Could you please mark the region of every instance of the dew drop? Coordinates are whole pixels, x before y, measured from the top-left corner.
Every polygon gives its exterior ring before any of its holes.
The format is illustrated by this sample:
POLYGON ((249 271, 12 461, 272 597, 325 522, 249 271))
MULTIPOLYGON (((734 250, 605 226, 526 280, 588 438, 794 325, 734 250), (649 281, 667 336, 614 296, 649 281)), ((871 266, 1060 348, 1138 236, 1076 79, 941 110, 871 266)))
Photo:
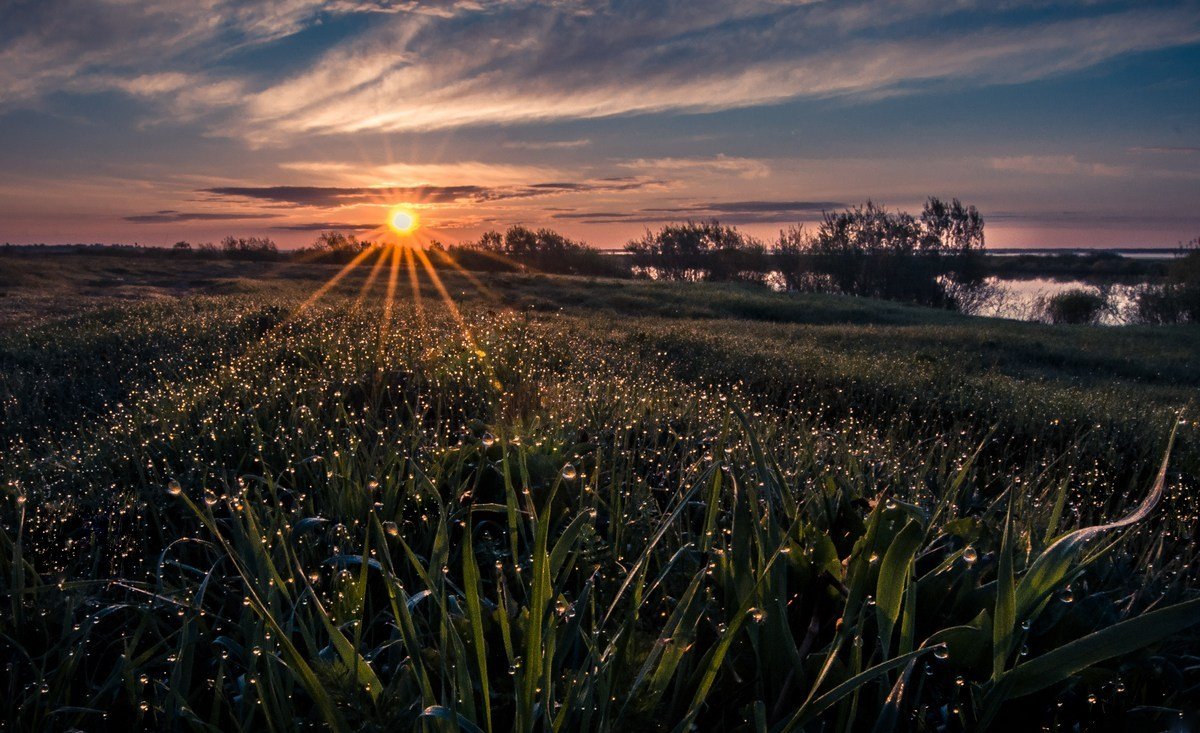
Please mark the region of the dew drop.
POLYGON ((978 551, 972 546, 969 545, 963 549, 962 558, 964 562, 969 565, 973 565, 978 559, 978 551))

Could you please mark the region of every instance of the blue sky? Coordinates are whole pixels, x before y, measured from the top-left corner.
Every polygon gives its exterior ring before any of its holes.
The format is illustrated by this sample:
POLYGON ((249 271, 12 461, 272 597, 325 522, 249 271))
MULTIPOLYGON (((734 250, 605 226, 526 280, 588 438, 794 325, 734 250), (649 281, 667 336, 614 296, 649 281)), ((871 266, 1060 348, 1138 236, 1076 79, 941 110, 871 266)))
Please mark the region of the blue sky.
POLYGON ((956 196, 982 209, 991 246, 1171 246, 1200 234, 1200 3, 895 1, 891 2, 491 0, 427 2, 166 0, 150 3, 95 0, 8 0, 0 15, 0 242, 169 242, 254 233, 299 246, 327 226, 367 233, 397 204, 419 213, 425 237, 453 241, 514 223, 552 227, 601 246, 616 246, 663 220, 715 217, 770 239, 783 225, 817 220, 822 210, 872 199, 891 207, 918 208, 926 195, 956 196))

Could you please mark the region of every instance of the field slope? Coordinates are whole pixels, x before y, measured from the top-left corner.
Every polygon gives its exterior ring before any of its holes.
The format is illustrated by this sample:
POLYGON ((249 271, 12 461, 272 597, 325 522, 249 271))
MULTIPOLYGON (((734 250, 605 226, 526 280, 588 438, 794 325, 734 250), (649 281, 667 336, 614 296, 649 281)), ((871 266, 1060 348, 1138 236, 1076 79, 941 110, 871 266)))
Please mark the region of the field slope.
POLYGON ((327 288, 336 266, 70 255, 0 259, 0 515, 0 654, 9 671, 3 713, 19 729, 166 729, 688 730, 974 729, 1058 725, 1166 726, 1197 705, 1197 557, 1194 545, 1200 429, 1179 414, 1200 394, 1200 328, 1058 327, 977 318, 862 299, 776 294, 747 287, 411 270, 356 271, 327 288))

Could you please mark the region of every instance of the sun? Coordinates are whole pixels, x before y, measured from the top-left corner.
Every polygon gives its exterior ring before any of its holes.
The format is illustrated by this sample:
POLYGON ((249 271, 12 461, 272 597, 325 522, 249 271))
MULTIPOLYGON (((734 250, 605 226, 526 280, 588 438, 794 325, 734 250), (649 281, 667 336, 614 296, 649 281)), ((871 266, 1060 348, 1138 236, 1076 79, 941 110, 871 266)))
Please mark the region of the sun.
POLYGON ((400 234, 410 234, 418 227, 418 221, 416 215, 408 210, 400 209, 395 209, 389 214, 388 221, 389 226, 396 232, 400 234))

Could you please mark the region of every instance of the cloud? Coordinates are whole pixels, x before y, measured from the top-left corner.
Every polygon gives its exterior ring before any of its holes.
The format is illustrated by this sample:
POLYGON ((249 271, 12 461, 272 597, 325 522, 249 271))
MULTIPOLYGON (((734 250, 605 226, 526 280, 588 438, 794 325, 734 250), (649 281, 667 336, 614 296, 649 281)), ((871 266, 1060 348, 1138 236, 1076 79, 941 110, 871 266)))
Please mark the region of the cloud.
POLYGON ((625 161, 618 164, 622 167, 645 171, 670 172, 693 172, 713 174, 733 175, 744 179, 763 178, 771 174, 771 167, 764 161, 747 158, 718 155, 710 158, 672 158, 640 159, 625 161))
POLYGON ((1042 175, 1082 175, 1112 177, 1126 174, 1126 168, 1098 163, 1086 163, 1079 161, 1075 155, 1023 155, 1025 156, 997 157, 988 159, 987 163, 993 170, 1042 175))
POLYGON ((1166 154, 1179 154, 1188 155, 1200 153, 1200 147, 1186 146, 1139 146, 1130 148, 1131 152, 1143 153, 1166 154))
POLYGON ((119 0, 39 0, 35 2, 6 2, 0 12, 0 35, 4 36, 0 49, 0 102, 30 103, 51 92, 65 90, 89 92, 112 88, 135 94, 173 95, 182 88, 181 80, 205 61, 244 46, 262 44, 290 35, 314 21, 322 10, 320 0, 260 0, 252 4, 229 0, 163 0, 150 4, 133 4, 119 0))
POLYGON ((400 15, 327 52, 309 68, 252 95, 226 132, 265 143, 300 134, 352 133, 367 130, 425 130, 477 125, 514 124, 658 112, 704 112, 782 102, 791 99, 841 96, 864 97, 909 93, 932 87, 1020 83, 1083 69, 1129 53, 1189 44, 1200 40, 1200 12, 1194 7, 1145 7, 1077 6, 1048 18, 1022 3, 1008 4, 908 2, 886 7, 864 3, 804 4, 702 0, 692 3, 631 5, 579 0, 545 4, 533 2, 496 3, 446 19, 400 15))
MULTIPOLYGON (((805 99, 836 97, 866 99, 938 89, 1026 82, 1085 69, 1128 54, 1200 42, 1200 8, 1190 2, 1168 5, 1093 3, 1057 6, 1051 14, 1031 0, 1006 2, 913 0, 882 4, 862 0, 834 3, 767 0, 631 3, 614 0, 445 0, 440 2, 321 0, 165 0, 147 5, 118 0, 44 0, 3 4, 0 17, 0 100, 9 106, 34 105, 55 92, 117 91, 146 100, 160 100, 165 109, 186 119, 204 117, 211 131, 258 144, 283 143, 313 134, 433 130, 466 126, 522 124, 663 112, 709 112, 805 99), (237 55, 309 29, 314 42, 301 51, 289 48, 265 66, 237 55), (357 13, 371 19, 325 35, 318 29, 327 19, 357 13)), ((586 144, 585 139, 500 145, 513 148, 552 149, 586 144)), ((736 175, 761 175, 751 167, 736 175)))
POLYGON ((597 219, 614 220, 619 220, 633 215, 624 212, 562 212, 552 214, 550 218, 566 220, 593 220, 597 219))
POLYGON ((388 205, 403 202, 423 204, 473 203, 537 197, 557 194, 629 191, 657 185, 658 181, 627 178, 622 177, 580 182, 565 181, 527 184, 511 186, 453 185, 444 186, 428 185, 400 187, 263 186, 225 186, 202 189, 202 193, 224 198, 246 199, 310 207, 329 208, 362 204, 388 205))
POLYGON ((161 210, 150 214, 123 216, 125 221, 137 223, 171 223, 197 221, 215 221, 277 218, 279 214, 265 213, 211 212, 185 212, 173 210, 161 210))
POLYGON ((567 140, 531 141, 508 141, 503 143, 503 147, 511 149, 528 150, 547 150, 570 149, 580 148, 591 145, 591 139, 582 138, 580 139, 567 140))
MULTIPOLYGON (((1134 177, 1157 179, 1194 180, 1200 179, 1200 172, 1193 169, 1169 169, 1151 168, 1144 166, 1128 166, 1080 161, 1075 155, 1025 155, 1019 156, 988 158, 986 163, 988 167, 999 171, 1046 176, 1083 176, 1099 178, 1134 177)), ((1177 155, 1186 154, 1187 148, 1180 150, 1156 150, 1147 152, 1170 152, 1177 155)))
POLYGON ((310 207, 335 207, 366 203, 382 203, 405 201, 428 203, 446 203, 479 200, 487 195, 489 189, 480 186, 463 185, 459 186, 421 186, 401 188, 366 187, 280 186, 253 187, 249 186, 231 186, 207 188, 201 191, 215 196, 264 201, 310 207))
POLYGON ((366 231, 380 228, 375 224, 365 224, 338 222, 316 222, 312 223, 301 223, 275 226, 271 229, 285 231, 336 231, 340 230, 355 231, 366 231))
POLYGON ((1200 214, 1185 214, 1166 212, 1140 212, 1064 210, 1060 211, 997 211, 985 214, 987 221, 1012 223, 1017 225, 1055 227, 1101 226, 1133 226, 1149 229, 1200 225, 1200 214))
POLYGON ((753 213, 761 214, 806 213, 819 213, 830 210, 846 208, 847 204, 835 201, 736 201, 728 202, 700 203, 676 208, 647 208, 641 210, 648 212, 683 213, 696 212, 748 214, 753 213))
POLYGON ((648 207, 629 212, 598 211, 592 212, 565 212, 552 214, 550 218, 564 220, 575 220, 591 224, 614 223, 654 223, 687 219, 718 219, 726 223, 738 224, 794 222, 799 219, 815 217, 825 211, 845 208, 845 203, 834 201, 734 201, 701 203, 669 207, 648 207))
POLYGON ((515 185, 530 180, 547 180, 567 175, 561 170, 537 165, 493 163, 474 160, 461 160, 450 162, 422 163, 391 163, 374 165, 336 161, 294 161, 281 164, 282 169, 318 175, 324 179, 339 185, 390 185, 403 187, 420 185, 441 184, 515 185))

